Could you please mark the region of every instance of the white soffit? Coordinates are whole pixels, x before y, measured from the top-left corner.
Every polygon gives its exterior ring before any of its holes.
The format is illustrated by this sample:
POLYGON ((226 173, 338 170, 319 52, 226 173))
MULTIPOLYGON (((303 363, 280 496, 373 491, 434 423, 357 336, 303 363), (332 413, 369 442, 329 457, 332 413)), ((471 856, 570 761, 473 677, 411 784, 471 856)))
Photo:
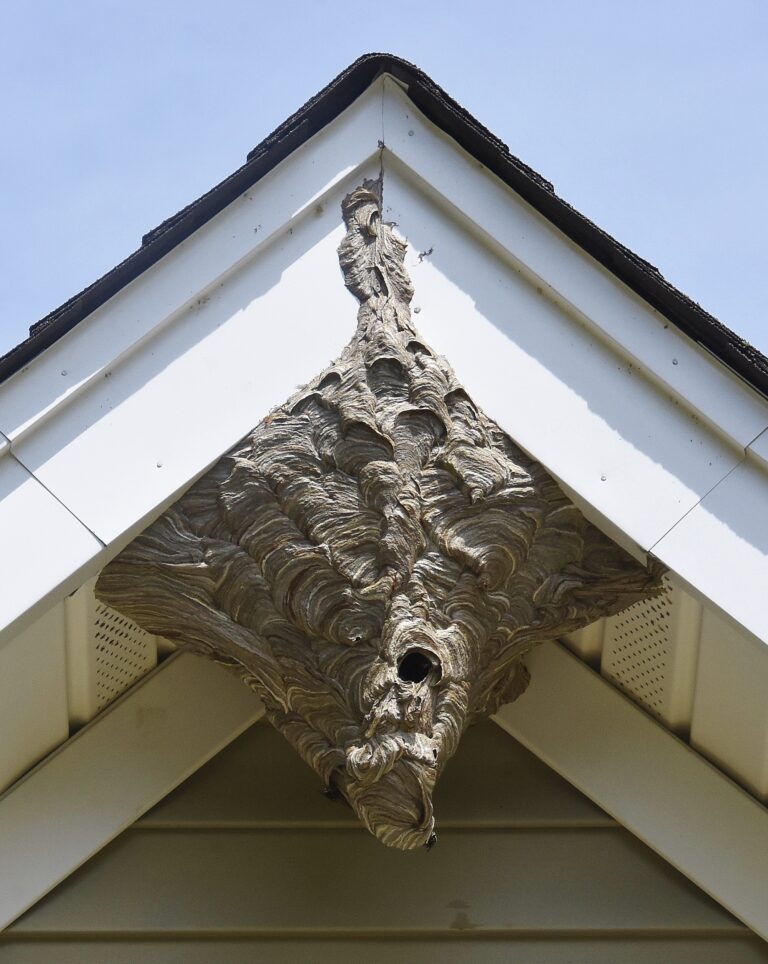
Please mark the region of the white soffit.
POLYGON ((341 351, 354 329, 357 305, 341 281, 336 248, 344 233, 340 215, 340 201, 362 178, 379 176, 382 83, 378 84, 227 208, 0 387, 0 428, 10 441, 11 454, 0 459, 0 486, 14 491, 26 479, 23 498, 13 496, 0 506, 0 521, 5 541, 0 629, 5 638, 22 628, 49 603, 91 576, 225 451, 341 351))
MULTIPOLYGON (((765 514, 768 492, 764 461, 744 462, 749 444, 768 427, 768 404, 571 242, 417 112, 398 85, 385 77, 242 196, 0 387, 0 430, 40 496, 63 516, 40 535, 48 551, 41 567, 8 565, 5 624, 45 599, 63 595, 68 573, 79 566, 80 582, 99 568, 269 411, 325 366, 350 338, 357 306, 341 283, 335 248, 342 235, 339 201, 354 184, 383 170, 385 209, 411 243, 408 259, 416 290, 417 323, 430 343, 449 358, 468 390, 503 428, 557 477, 588 514, 644 551, 651 551, 758 636, 768 640, 768 614, 756 602, 755 586, 768 579, 765 543, 725 518, 716 493, 741 479, 737 515, 745 521, 765 514), (704 513, 716 522, 695 524, 704 513)), ((30 512, 8 511, 9 560, 14 543, 28 547, 30 512)))
POLYGON ((94 590, 96 579, 91 579, 65 600, 63 606, 67 656, 66 679, 69 719, 72 726, 79 726, 89 721, 150 671, 157 665, 160 640, 142 629, 130 619, 108 606, 96 600, 94 590))
POLYGON ((642 601, 605 620, 600 665, 601 674, 675 732, 684 737, 688 737, 693 709, 702 605, 666 576, 664 582, 664 593, 657 598, 642 601))
POLYGON ((72 730, 88 722, 156 666, 159 650, 170 652, 171 644, 147 633, 120 613, 95 601, 92 579, 73 594, 56 603, 0 646, 0 793, 69 737, 72 730))
POLYGON ((32 765, 69 737, 69 724, 67 689, 65 624, 63 606, 59 603, 44 614, 0 650, 0 792, 15 781, 32 765))
POLYGON ((714 609, 688 594, 677 580, 666 577, 666 592, 659 598, 638 603, 618 615, 599 621, 562 639, 565 644, 625 694, 691 745, 765 804, 768 797, 768 647, 714 609))
POLYGON ((388 82, 385 93, 384 209, 409 242, 407 261, 416 292, 417 323, 427 340, 450 360, 466 389, 501 426, 559 479, 588 515, 612 534, 618 529, 641 549, 659 556, 694 592, 706 596, 758 637, 768 641, 768 610, 761 603, 768 580, 768 434, 768 403, 586 254, 419 113, 397 86, 388 82))
MULTIPOLYGON (((764 898, 768 877, 764 855, 768 846, 768 811, 555 642, 537 648, 529 659, 533 682, 517 703, 502 708, 495 718, 499 724, 762 936, 768 936, 768 912, 764 898)), ((190 654, 178 654, 158 668, 0 798, 0 929, 16 918, 261 716, 264 707, 232 672, 190 654)))
POLYGON ((199 657, 179 653, 166 662, 0 797, 0 929, 4 928, 263 715, 263 704, 232 672, 199 657))
POLYGON ((768 811, 579 660, 555 642, 536 648, 527 660, 531 675, 530 688, 514 703, 503 707, 494 718, 498 724, 760 935, 768 940, 768 860, 768 811))

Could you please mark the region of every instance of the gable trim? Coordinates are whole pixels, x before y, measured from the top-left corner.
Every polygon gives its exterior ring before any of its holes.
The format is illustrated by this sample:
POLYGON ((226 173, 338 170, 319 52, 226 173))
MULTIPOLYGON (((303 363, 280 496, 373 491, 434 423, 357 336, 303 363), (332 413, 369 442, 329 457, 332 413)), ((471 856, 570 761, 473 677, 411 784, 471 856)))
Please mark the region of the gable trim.
MULTIPOLYGON (((492 327, 474 305, 449 300, 440 318, 425 309, 418 326, 434 348, 450 357, 469 392, 515 440, 554 475, 588 518, 631 551, 654 553, 690 586, 759 638, 768 639, 768 618, 760 602, 768 557, 768 534, 758 528, 768 487, 768 403, 676 330, 668 330, 660 316, 476 162, 415 109, 398 84, 385 76, 323 131, 133 285, 125 289, 34 362, 22 376, 0 385, 1 429, 11 442, 0 462, 0 483, 17 463, 44 496, 61 504, 107 547, 90 558, 80 576, 90 577, 295 386, 321 369, 336 338, 347 340, 345 293, 328 270, 309 267, 306 283, 326 286, 323 325, 311 325, 309 313, 292 328, 260 314, 251 330, 234 320, 230 357, 261 356, 248 372, 216 384, 215 403, 200 411, 190 369, 199 380, 203 364, 182 351, 160 375, 154 355, 172 340, 187 349, 195 317, 205 326, 206 305, 242 265, 257 268, 295 229, 324 231, 324 244, 342 224, 335 206, 340 192, 368 173, 384 173, 385 216, 413 223, 410 208, 388 210, 396 184, 409 182, 477 242, 479 263, 492 248, 537 297, 539 308, 567 320, 568 338, 591 350, 592 384, 622 367, 633 399, 618 406, 602 394, 599 400, 608 413, 593 410, 591 390, 579 398, 567 376, 542 379, 542 364, 509 338, 485 337, 492 327), (160 390, 183 413, 196 412, 196 430, 181 454, 157 407, 160 390), (515 373, 512 381, 497 378, 504 370, 515 373), (496 374, 481 366, 493 357, 496 374), (532 387, 522 399, 519 386, 532 387)), ((74 585, 68 573, 51 573, 49 565, 19 569, 9 549, 1 634, 11 633, 74 585)), ((9 503, 0 520, 8 540, 48 558, 9 503)), ((439 263, 441 248, 421 264, 412 252, 411 268, 419 300, 440 293, 426 273, 439 263)), ((53 532, 38 536, 48 545, 63 541, 53 532)), ((216 358, 207 370, 222 371, 222 361, 216 358)))
POLYGON ((422 113, 562 231, 566 235, 679 328, 763 394, 768 394, 768 358, 668 282, 658 269, 610 236, 555 193, 553 185, 509 152, 508 147, 415 66, 389 53, 370 53, 359 58, 249 153, 245 164, 218 185, 143 237, 141 247, 115 268, 33 326, 29 337, 0 359, 0 382, 18 371, 92 312, 198 229, 347 108, 383 73, 393 76, 422 113))
MULTIPOLYGON (((762 937, 768 939, 768 912, 764 898, 768 881, 763 855, 768 847, 768 811, 761 805, 556 642, 538 647, 528 659, 532 680, 528 691, 515 703, 502 707, 494 721, 762 937)), ((0 930, 12 922, 262 716, 262 705, 231 671, 182 652, 171 658, 0 797, 0 930)))
POLYGON ((0 799, 0 924, 1 931, 262 716, 264 708, 256 696, 232 672, 199 657, 184 653, 171 657, 9 789, 0 799))
POLYGON ((628 550, 654 554, 683 580, 692 593, 708 600, 760 640, 768 640, 768 619, 762 602, 768 567, 768 522, 763 508, 768 498, 768 404, 739 381, 564 237, 420 116, 396 86, 385 77, 384 118, 384 208, 409 240, 408 266, 421 310, 416 324, 433 349, 448 356, 469 394, 517 443, 548 469, 587 517, 628 550), (498 282, 500 261, 509 273, 498 282))
POLYGON ((768 853, 768 810, 559 644, 551 641, 536 649, 526 661, 532 675, 529 690, 513 704, 503 706, 493 720, 763 938, 768 940, 768 871, 764 854, 768 853))

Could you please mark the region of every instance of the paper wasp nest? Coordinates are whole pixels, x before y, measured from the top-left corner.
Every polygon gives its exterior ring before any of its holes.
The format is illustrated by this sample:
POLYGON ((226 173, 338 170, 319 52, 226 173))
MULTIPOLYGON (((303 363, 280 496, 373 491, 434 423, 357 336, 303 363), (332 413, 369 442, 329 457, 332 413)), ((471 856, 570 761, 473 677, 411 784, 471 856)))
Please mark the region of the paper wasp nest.
POLYGON ((346 285, 360 302, 357 331, 336 362, 261 423, 102 572, 96 595, 144 627, 235 667, 263 699, 269 719, 332 789, 345 797, 367 828, 387 845, 407 849, 433 842, 433 787, 468 724, 521 695, 529 678, 521 660, 532 646, 616 612, 657 591, 662 572, 644 568, 587 522, 540 465, 530 459, 470 400, 446 362, 425 346, 410 318, 411 283, 404 267, 405 245, 380 218, 379 182, 366 182, 344 199, 343 214, 348 231, 338 251, 346 285))

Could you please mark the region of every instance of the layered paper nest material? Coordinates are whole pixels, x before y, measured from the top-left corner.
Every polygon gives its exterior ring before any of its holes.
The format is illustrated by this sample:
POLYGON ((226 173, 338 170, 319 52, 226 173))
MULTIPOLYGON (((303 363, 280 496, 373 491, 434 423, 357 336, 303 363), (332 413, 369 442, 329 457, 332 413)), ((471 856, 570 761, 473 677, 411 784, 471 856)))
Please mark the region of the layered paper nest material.
POLYGON ((410 318, 411 283, 404 266, 405 244, 380 217, 380 183, 367 181, 344 200, 342 212, 348 230, 338 252, 345 283, 360 302, 357 331, 336 362, 262 422, 102 572, 96 595, 145 628, 235 667, 263 699, 269 719, 334 791, 344 796, 368 829, 387 845, 408 850, 434 841, 433 787, 468 724, 521 695, 529 680, 522 659, 531 647, 623 609, 660 589, 661 567, 643 567, 588 522, 538 463, 522 452, 471 400, 444 359, 435 355, 420 337, 410 318))

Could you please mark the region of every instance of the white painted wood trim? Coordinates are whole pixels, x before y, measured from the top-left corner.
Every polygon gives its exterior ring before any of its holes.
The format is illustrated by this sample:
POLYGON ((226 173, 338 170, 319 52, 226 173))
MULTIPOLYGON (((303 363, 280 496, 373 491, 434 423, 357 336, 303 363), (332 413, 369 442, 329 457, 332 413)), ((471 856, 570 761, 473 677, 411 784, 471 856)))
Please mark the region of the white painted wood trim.
POLYGON ((692 746, 764 803, 768 803, 768 655, 762 643, 746 635, 719 614, 705 606, 700 628, 699 657, 696 672, 690 738, 692 746))
POLYGON ((66 675, 66 648, 63 607, 59 603, 20 633, 7 645, 0 648, 0 793, 15 782, 36 762, 51 752, 69 737, 69 726, 66 675))
POLYGON ((768 475, 764 461, 748 455, 715 486, 650 549, 654 555, 675 572, 699 595, 715 604, 724 614, 763 642, 768 642, 768 608, 765 604, 768 584, 768 475))
MULTIPOLYGON (((204 365, 180 349, 181 361, 157 373, 149 360, 206 298, 301 219, 305 225, 339 185, 375 164, 382 153, 386 187, 388 172, 399 166, 434 202, 456 213, 481 241, 505 255, 509 264, 610 354, 610 363, 635 360, 659 403, 652 428, 662 438, 668 424, 659 412, 668 410, 670 397, 699 422, 692 435, 716 454, 706 476, 698 478, 673 518, 660 518, 643 533, 617 509, 638 504, 632 485, 648 493, 646 503, 653 504, 656 474, 602 486, 600 472, 572 479, 578 459, 537 430, 524 440, 513 430, 521 409, 508 392, 494 399, 487 411, 555 475, 589 516, 622 541, 655 553, 690 586, 761 639, 768 640, 768 611, 760 602, 768 568, 768 539, 763 522, 768 503, 768 402, 697 346, 572 243, 419 113, 397 84, 384 77, 326 128, 287 158, 253 188, 0 387, 0 471, 27 471, 27 487, 57 517, 40 552, 30 538, 29 513, 12 504, 0 508, 0 530, 13 568, 0 606, 0 632, 17 631, 95 572, 250 427, 217 415, 202 426, 205 444, 190 453, 158 428, 150 413, 169 410, 156 402, 163 390, 171 399, 204 365), (93 462, 103 455, 105 436, 131 467, 140 448, 142 477, 117 469, 120 493, 83 465, 83 451, 93 462), (110 391, 124 388, 146 360, 152 386, 130 411, 123 400, 108 418, 103 415, 112 403, 110 391), (18 566, 18 553, 30 549, 35 564, 18 566), (552 453, 559 446, 563 464, 554 465, 552 453)), ((290 352, 278 351, 268 359, 274 392, 265 390, 253 422, 282 398, 277 387, 307 377, 290 352)), ((478 355, 470 330, 449 356, 461 369, 460 360, 478 355)), ((234 380, 240 395, 230 408, 242 419, 253 384, 234 380)), ((633 450, 631 438, 613 447, 618 479, 633 450)), ((315 345, 319 370, 336 346, 315 345)), ((470 378, 466 388, 483 404, 485 388, 470 378)), ((581 437, 576 409, 570 410, 573 438, 581 437)))
POLYGON ((743 451, 768 425, 768 401, 673 325, 632 290, 569 239, 424 116, 392 78, 385 78, 383 103, 384 159, 385 175, 388 157, 396 159, 428 188, 433 197, 461 214, 477 233, 502 249, 518 269, 536 285, 544 285, 547 295, 603 339, 620 358, 628 358, 682 404, 708 421, 709 425, 743 451))
MULTIPOLYGON (((16 500, 0 506, 0 527, 5 543, 6 572, 0 559, 0 574, 6 591, 0 597, 0 644, 27 626, 48 607, 94 575, 135 535, 301 382, 316 374, 345 343, 354 328, 356 305, 337 277, 338 265, 334 251, 323 276, 335 299, 331 305, 320 295, 329 319, 304 318, 315 335, 291 330, 291 319, 282 311, 279 336, 293 342, 305 362, 283 345, 269 349, 270 338, 250 332, 252 343, 242 344, 251 319, 239 310, 232 325, 210 320, 206 348, 193 354, 186 343, 160 376, 150 368, 154 355, 199 315, 242 267, 262 264, 286 237, 330 223, 344 234, 337 202, 347 180, 377 175, 379 168, 382 82, 378 82, 332 122, 194 234, 84 320, 0 388, 0 501, 4 496, 4 478, 23 471, 39 499, 57 515, 56 526, 32 523, 33 513, 20 511, 16 500), (228 411, 197 420, 187 439, 151 414, 195 409, 185 403, 184 390, 200 400, 199 382, 216 371, 226 390, 209 389, 214 397, 227 397, 228 411), (231 346, 231 357, 241 359, 240 372, 229 371, 220 357, 199 361, 212 342, 221 347, 225 327, 239 342, 231 346), (134 391, 125 380, 152 394, 148 412, 121 413, 134 391), (259 346, 262 369, 243 372, 259 346), (45 535, 46 547, 37 547, 29 532, 45 535), (25 553, 34 553, 37 565, 26 565, 25 553), (83 541, 94 546, 86 556, 83 541)), ((266 287, 281 291, 280 270, 266 287)))
POLYGON ((255 695, 232 672, 199 657, 181 653, 167 661, 0 797, 0 929, 3 929, 263 715, 263 707, 255 695))
POLYGON ((682 408, 660 392, 652 380, 626 366, 609 346, 591 335, 569 313, 543 294, 543 285, 533 285, 461 220, 434 200, 413 175, 400 165, 394 171, 385 157, 385 208, 410 242, 405 260, 414 286, 419 330, 429 345, 453 362, 458 380, 474 400, 516 441, 565 485, 583 510, 585 503, 599 513, 598 523, 615 538, 610 522, 646 551, 736 465, 740 455, 682 408))
POLYGON ((0 627, 13 627, 13 634, 25 628, 44 612, 51 597, 56 591, 60 592, 59 599, 68 591, 73 591, 86 575, 80 575, 90 566, 97 572, 103 544, 50 491, 11 454, 0 456, 0 545, 0 627))
POLYGON ((527 692, 516 703, 504 706, 494 718, 499 725, 762 937, 768 939, 768 810, 556 642, 535 649, 528 661, 532 681, 527 692))
MULTIPOLYGON (((470 395, 523 447, 546 466, 587 516, 629 551, 653 552, 675 572, 691 592, 709 601, 757 637, 768 643, 768 611, 762 602, 768 578, 768 402, 655 311, 421 115, 396 84, 384 84, 384 209, 417 248, 435 246, 433 255, 421 259, 409 252, 408 262, 421 312, 416 322, 433 348, 446 354, 470 395), (463 291, 440 273, 440 244, 451 244, 444 236, 424 236, 411 202, 418 197, 468 238, 511 270, 549 309, 550 319, 569 319, 570 353, 583 361, 591 350, 595 399, 562 390, 573 387, 529 353, 532 337, 517 344, 476 307, 472 293, 463 291), (625 370, 626 396, 607 419, 597 404, 601 375, 614 377, 617 369, 625 370)), ((530 304, 533 327, 548 320, 530 304)), ((466 264, 467 249, 451 251, 466 264)))
POLYGON ((137 351, 152 352, 152 341, 186 311, 204 301, 211 290, 241 265, 259 256, 280 235, 322 203, 323 197, 357 168, 378 155, 381 132, 381 81, 377 82, 339 116, 193 234, 93 312, 0 387, 0 430, 15 449, 23 439, 38 431, 50 417, 61 418, 65 408, 89 386, 112 374, 116 367, 137 351))
POLYGON ((63 602, 66 645, 66 682, 70 724, 74 727, 81 727, 97 714, 96 697, 96 660, 95 647, 91 644, 92 636, 92 612, 88 603, 96 582, 94 578, 87 581, 74 593, 66 597, 63 602))

